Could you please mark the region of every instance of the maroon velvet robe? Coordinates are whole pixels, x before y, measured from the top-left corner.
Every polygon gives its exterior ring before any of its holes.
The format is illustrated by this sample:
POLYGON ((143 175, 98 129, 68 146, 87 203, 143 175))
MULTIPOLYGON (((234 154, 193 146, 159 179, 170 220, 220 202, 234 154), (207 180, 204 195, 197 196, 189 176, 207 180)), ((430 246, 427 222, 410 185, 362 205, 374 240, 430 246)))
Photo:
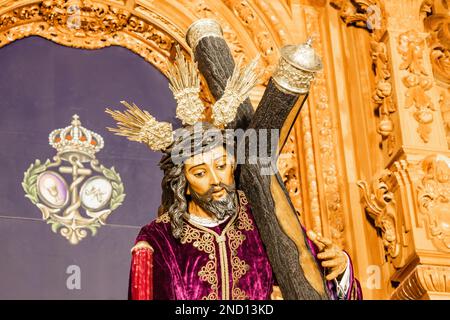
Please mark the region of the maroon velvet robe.
MULTIPOLYGON (((211 299, 233 300, 248 299, 253 300, 270 299, 274 282, 272 270, 246 198, 242 191, 238 191, 239 201, 238 214, 212 229, 185 221, 182 240, 178 240, 173 237, 171 232, 170 219, 167 213, 142 228, 135 242, 147 241, 154 250, 153 255, 153 300, 188 300, 211 299)), ((361 299, 362 295, 358 281, 353 277, 353 269, 350 262, 351 274, 350 285, 345 299, 361 299)), ((327 281, 327 290, 330 298, 337 299, 335 284, 331 281, 327 281)), ((308 243, 315 257, 318 251, 315 245, 308 239, 308 243)))
POLYGON ((271 267, 244 194, 238 190, 239 200, 238 214, 212 229, 185 222, 181 241, 176 239, 172 236, 169 216, 164 214, 153 222, 143 227, 136 241, 146 241, 154 248, 153 259, 153 299, 193 300, 202 299, 250 299, 254 300, 263 299, 269 299, 272 291, 273 279, 271 267))

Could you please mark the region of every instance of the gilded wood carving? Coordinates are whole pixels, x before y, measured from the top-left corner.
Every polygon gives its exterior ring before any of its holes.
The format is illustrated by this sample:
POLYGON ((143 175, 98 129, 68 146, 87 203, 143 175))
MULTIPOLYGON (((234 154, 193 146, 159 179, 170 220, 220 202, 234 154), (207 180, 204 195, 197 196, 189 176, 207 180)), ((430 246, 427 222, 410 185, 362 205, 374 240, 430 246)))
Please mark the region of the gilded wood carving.
POLYGON ((404 107, 408 109, 413 108, 413 116, 419 125, 417 131, 422 139, 425 143, 429 141, 429 136, 431 132, 431 125, 433 121, 433 111, 437 111, 427 91, 433 87, 433 82, 426 71, 423 64, 423 54, 425 47, 425 41, 415 30, 410 30, 400 35, 398 39, 398 51, 402 56, 403 62, 399 68, 408 72, 402 79, 404 85, 407 89, 405 96, 406 99, 404 107))
POLYGON ((384 169, 374 180, 371 186, 365 181, 359 181, 358 184, 362 191, 363 199, 363 205, 365 206, 367 214, 373 219, 375 226, 381 230, 383 242, 386 252, 391 258, 396 258, 399 253, 400 247, 398 243, 396 205, 393 192, 389 190, 388 181, 393 174, 390 170, 384 169))
POLYGON ((393 98, 393 89, 390 57, 387 51, 386 41, 386 16, 383 2, 378 0, 331 0, 330 5, 338 10, 341 18, 346 25, 368 30, 371 40, 370 45, 374 76, 374 87, 372 96, 372 100, 379 119, 377 128, 377 132, 386 143, 384 144, 388 156, 392 156, 396 144, 396 140, 394 132, 395 128, 392 116, 398 109, 393 98))
POLYGON ((450 158, 443 155, 431 155, 422 160, 419 166, 422 169, 423 175, 417 188, 417 197, 419 209, 426 224, 428 236, 433 242, 437 249, 444 252, 450 252, 450 158))
POLYGON ((440 296, 444 297, 450 293, 450 285, 448 280, 450 277, 450 268, 443 266, 435 266, 419 265, 413 270, 394 292, 391 299, 398 300, 414 300, 423 299, 425 295, 428 295, 426 299, 434 298, 440 296))
POLYGON ((422 4, 421 11, 423 18, 425 29, 429 34, 427 41, 430 48, 430 58, 433 70, 433 74, 437 84, 444 89, 440 98, 440 105, 445 128, 448 145, 450 149, 450 119, 448 113, 448 88, 450 88, 450 9, 448 1, 436 0, 427 0, 422 4))

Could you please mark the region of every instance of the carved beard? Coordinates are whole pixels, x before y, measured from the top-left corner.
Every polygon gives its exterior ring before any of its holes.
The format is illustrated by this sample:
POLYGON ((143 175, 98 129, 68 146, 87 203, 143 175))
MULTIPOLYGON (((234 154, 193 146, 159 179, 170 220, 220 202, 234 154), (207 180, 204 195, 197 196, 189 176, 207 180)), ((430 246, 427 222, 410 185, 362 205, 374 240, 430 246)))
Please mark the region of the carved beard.
POLYGON ((217 186, 210 188, 205 194, 201 195, 197 193, 189 186, 190 193, 193 201, 198 205, 204 210, 209 213, 213 214, 218 220, 222 220, 227 217, 232 216, 236 213, 237 203, 237 199, 236 195, 235 184, 228 185, 223 183, 219 183, 218 187, 223 187, 227 193, 219 200, 213 200, 212 194, 217 186))

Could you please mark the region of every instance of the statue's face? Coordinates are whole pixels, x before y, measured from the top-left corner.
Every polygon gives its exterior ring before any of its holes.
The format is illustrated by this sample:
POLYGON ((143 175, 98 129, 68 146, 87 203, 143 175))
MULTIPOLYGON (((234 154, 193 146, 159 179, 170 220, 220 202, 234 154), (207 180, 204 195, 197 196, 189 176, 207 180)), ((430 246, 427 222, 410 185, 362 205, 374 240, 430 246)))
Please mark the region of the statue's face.
POLYGON ((219 146, 207 152, 196 155, 185 161, 185 175, 189 185, 190 189, 200 195, 206 195, 212 188, 212 192, 211 196, 214 201, 220 200, 226 196, 227 192, 225 188, 219 184, 222 183, 228 186, 234 184, 234 163, 233 158, 228 155, 224 147, 219 146))

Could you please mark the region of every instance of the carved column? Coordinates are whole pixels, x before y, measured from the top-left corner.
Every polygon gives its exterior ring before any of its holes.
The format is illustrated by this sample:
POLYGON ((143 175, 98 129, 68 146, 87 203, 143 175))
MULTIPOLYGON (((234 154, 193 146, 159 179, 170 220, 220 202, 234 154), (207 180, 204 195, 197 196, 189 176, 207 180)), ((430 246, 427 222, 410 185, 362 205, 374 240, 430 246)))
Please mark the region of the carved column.
MULTIPOLYGON (((372 65, 360 71, 371 70, 372 92, 371 98, 361 91, 375 111, 376 130, 380 144, 378 162, 371 168, 378 168, 378 173, 357 164, 356 168, 365 179, 357 184, 361 189, 361 203, 366 215, 367 223, 378 230, 378 242, 383 246, 386 264, 382 266, 382 278, 388 280, 388 289, 383 298, 402 299, 427 299, 443 297, 450 298, 450 289, 447 280, 450 276, 450 238, 449 220, 450 214, 449 191, 450 153, 448 147, 448 102, 446 96, 448 92, 448 45, 445 26, 448 16, 437 11, 444 10, 448 13, 447 1, 409 0, 388 1, 374 0, 342 0, 330 2, 332 6, 337 9, 342 20, 349 26, 366 29, 369 40, 372 65)), ((378 159, 374 153, 372 159, 378 159)))
POLYGON ((405 0, 396 2, 386 1, 386 11, 390 13, 387 22, 387 43, 390 49, 395 86, 394 98, 397 102, 399 119, 398 126, 400 139, 399 146, 395 148, 397 153, 403 154, 407 159, 416 160, 430 152, 439 152, 448 150, 444 127, 439 107, 439 95, 437 86, 433 78, 433 72, 430 60, 430 49, 426 41, 429 35, 424 29, 421 11, 422 0, 405 0))
POLYGON ((439 101, 446 134, 447 143, 450 148, 450 97, 449 93, 450 83, 450 34, 449 30, 450 24, 450 10, 448 1, 434 1, 429 0, 423 2, 421 9, 421 13, 424 20, 425 31, 429 33, 427 40, 430 50, 430 57, 434 76, 436 83, 440 90, 440 99, 439 101))
POLYGON ((450 211, 449 194, 449 175, 450 161, 445 155, 449 155, 446 133, 441 111, 440 96, 442 92, 435 80, 431 61, 432 53, 429 43, 430 35, 424 27, 423 4, 430 1, 416 0, 405 0, 401 1, 385 1, 386 23, 386 33, 383 37, 390 53, 393 84, 393 93, 392 98, 397 108, 397 119, 394 123, 394 131, 398 141, 388 163, 383 163, 395 176, 395 184, 399 186, 394 197, 399 198, 399 204, 394 207, 394 215, 402 223, 402 227, 396 226, 400 257, 391 257, 391 262, 394 267, 390 278, 397 287, 392 295, 392 299, 416 299, 442 297, 450 297, 450 291, 445 279, 449 277, 450 249, 448 223, 450 211))
POLYGON ((346 249, 345 229, 344 204, 345 193, 342 169, 339 154, 342 150, 338 136, 336 110, 330 102, 330 67, 327 60, 330 53, 326 47, 328 34, 322 27, 326 1, 311 1, 297 0, 291 2, 292 17, 297 23, 290 26, 293 31, 291 35, 297 43, 303 41, 307 36, 312 37, 314 48, 323 59, 325 66, 324 70, 317 75, 311 89, 307 104, 303 109, 292 131, 289 140, 296 144, 298 151, 298 163, 287 171, 297 177, 294 190, 297 194, 292 194, 294 199, 301 193, 303 200, 298 203, 304 225, 308 228, 324 234, 342 247, 346 249))

